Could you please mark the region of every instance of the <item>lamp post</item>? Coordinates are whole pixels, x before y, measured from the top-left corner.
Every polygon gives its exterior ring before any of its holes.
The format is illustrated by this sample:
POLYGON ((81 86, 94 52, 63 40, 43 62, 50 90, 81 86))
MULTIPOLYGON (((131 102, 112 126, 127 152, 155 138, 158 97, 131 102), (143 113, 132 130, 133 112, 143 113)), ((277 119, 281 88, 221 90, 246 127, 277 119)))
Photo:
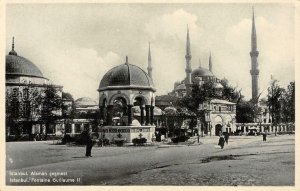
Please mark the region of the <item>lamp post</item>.
POLYGON ((99 123, 101 130, 101 147, 103 147, 103 121, 104 123, 103 119, 100 119, 99 123))

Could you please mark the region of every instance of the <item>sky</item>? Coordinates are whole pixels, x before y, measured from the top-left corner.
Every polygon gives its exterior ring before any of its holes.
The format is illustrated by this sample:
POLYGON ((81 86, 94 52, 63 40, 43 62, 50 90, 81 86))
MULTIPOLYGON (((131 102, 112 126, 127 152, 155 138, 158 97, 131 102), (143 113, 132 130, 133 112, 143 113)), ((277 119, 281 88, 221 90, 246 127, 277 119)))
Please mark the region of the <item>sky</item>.
POLYGON ((255 10, 257 41, 259 54, 258 59, 260 72, 259 79, 259 86, 262 97, 266 96, 268 87, 272 76, 279 81, 281 86, 285 87, 295 79, 294 18, 294 9, 293 4, 250 4, 244 3, 240 4, 212 3, 184 4, 34 4, 8 4, 6 8, 6 55, 11 49, 12 36, 15 36, 15 49, 18 54, 32 61, 53 84, 62 85, 65 92, 71 93, 75 99, 82 97, 90 97, 98 101, 98 94, 97 89, 104 74, 113 67, 125 63, 125 58, 128 54, 129 63, 136 65, 147 71, 148 57, 148 43, 151 42, 151 51, 153 71, 153 79, 157 90, 156 95, 166 94, 174 89, 174 82, 183 80, 185 76, 185 54, 187 25, 189 26, 193 69, 198 68, 200 59, 203 67, 208 68, 208 59, 210 51, 212 56, 213 72, 219 79, 226 78, 232 86, 241 89, 246 99, 251 99, 251 77, 250 73, 251 61, 250 57, 252 6, 255 10))

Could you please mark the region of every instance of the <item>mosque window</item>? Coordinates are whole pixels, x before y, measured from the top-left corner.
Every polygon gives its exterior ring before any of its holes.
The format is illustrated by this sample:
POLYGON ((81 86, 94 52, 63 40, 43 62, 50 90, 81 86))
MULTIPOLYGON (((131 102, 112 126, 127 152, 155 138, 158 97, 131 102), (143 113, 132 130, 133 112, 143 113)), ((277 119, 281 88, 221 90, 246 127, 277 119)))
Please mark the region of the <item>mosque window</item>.
POLYGON ((30 102, 26 101, 25 103, 24 101, 23 108, 23 116, 26 118, 30 116, 30 102))
POLYGON ((13 97, 17 97, 18 95, 18 88, 14 88, 13 91, 13 97))
POLYGON ((219 106, 219 112, 221 112, 221 106, 219 106))
POLYGON ((19 108, 20 104, 18 100, 13 99, 11 104, 12 106, 11 111, 12 117, 17 118, 19 117, 19 108))
POLYGON ((24 88, 26 89, 23 89, 23 97, 24 99, 28 99, 29 97, 29 93, 28 88, 24 88))

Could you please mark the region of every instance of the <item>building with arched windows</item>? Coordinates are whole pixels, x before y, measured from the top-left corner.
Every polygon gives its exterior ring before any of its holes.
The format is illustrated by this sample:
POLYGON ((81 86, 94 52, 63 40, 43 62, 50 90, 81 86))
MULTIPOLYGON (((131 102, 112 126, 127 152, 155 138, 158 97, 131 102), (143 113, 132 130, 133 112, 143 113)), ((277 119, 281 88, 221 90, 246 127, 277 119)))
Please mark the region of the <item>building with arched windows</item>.
MULTIPOLYGON (((133 138, 141 136, 147 139, 147 141, 151 141, 153 135, 155 130, 154 123, 155 89, 152 79, 149 74, 139 67, 128 62, 128 57, 126 57, 126 62, 109 70, 103 77, 98 88, 99 96, 100 118, 104 123, 102 131, 109 140, 112 141, 120 135, 125 138, 127 142, 131 142, 133 138), (133 107, 136 106, 140 108, 140 112, 139 119, 134 117, 133 112, 133 107)), ((149 65, 148 67, 148 73, 149 71, 149 65)))
POLYGON ((6 55, 6 84, 5 82, 6 90, 6 137, 13 140, 16 139, 21 139, 28 140, 37 134, 46 135, 44 134, 55 136, 62 135, 63 125, 60 121, 55 119, 62 115, 61 107, 53 107, 52 111, 48 110, 45 101, 47 98, 47 94, 52 92, 56 95, 53 95, 58 102, 62 101, 62 86, 53 85, 42 73, 38 67, 29 60, 23 57, 18 55, 14 48, 14 37, 13 39, 12 48, 8 55, 6 55), (46 118, 47 112, 51 115, 46 118), (48 128, 45 127, 47 123, 48 128), (48 118, 53 117, 51 120, 48 118))

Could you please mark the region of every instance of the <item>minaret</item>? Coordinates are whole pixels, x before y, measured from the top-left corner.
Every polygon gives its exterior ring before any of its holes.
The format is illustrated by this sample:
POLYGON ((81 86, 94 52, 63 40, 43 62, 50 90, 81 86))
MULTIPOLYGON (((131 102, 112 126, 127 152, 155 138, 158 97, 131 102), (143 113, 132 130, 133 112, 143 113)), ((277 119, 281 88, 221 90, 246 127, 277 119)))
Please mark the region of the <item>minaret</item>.
POLYGON ((186 50, 186 56, 185 54, 186 62, 186 67, 185 71, 186 73, 186 77, 185 81, 186 87, 190 86, 192 84, 191 77, 191 71, 192 73, 191 64, 191 60, 192 56, 191 55, 190 44, 189 33, 189 29, 187 25, 187 33, 186 50))
POLYGON ((152 68, 151 57, 150 42, 149 43, 148 58, 148 64, 147 71, 148 69, 148 74, 152 79, 152 68))
POLYGON ((209 71, 212 72, 212 64, 211 53, 210 51, 209 60, 209 71))
POLYGON ((12 49, 9 53, 9 55, 13 55, 17 56, 17 53, 14 49, 14 36, 12 39, 12 49))
POLYGON ((258 84, 259 72, 257 58, 259 54, 259 53, 257 50, 257 40, 255 24, 254 9, 253 10, 252 25, 251 44, 251 50, 250 54, 251 58, 251 68, 250 73, 252 77, 252 101, 256 102, 255 103, 255 105, 258 101, 258 84))

